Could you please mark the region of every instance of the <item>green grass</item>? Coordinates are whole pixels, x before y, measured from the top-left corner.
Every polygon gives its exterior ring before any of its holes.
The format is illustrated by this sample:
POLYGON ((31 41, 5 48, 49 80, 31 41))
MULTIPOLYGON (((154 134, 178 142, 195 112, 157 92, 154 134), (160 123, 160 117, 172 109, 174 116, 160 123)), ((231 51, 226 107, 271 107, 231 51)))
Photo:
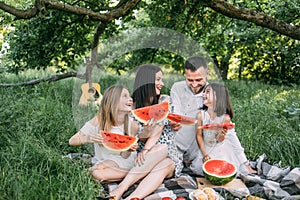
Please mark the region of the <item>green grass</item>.
MULTIPOLYGON (((88 147, 72 147, 68 145, 68 139, 76 132, 78 127, 84 123, 85 119, 94 114, 96 110, 83 107, 77 107, 72 99, 74 92, 73 85, 76 81, 72 78, 51 83, 42 83, 35 86, 0 88, 1 101, 0 114, 0 168, 1 172, 0 179, 0 199, 31 199, 95 199, 101 189, 101 185, 94 181, 87 172, 88 166, 81 160, 74 162, 64 156, 71 152, 89 152, 88 147), (75 117, 81 113, 88 113, 88 115, 75 117)), ((242 82, 232 81, 226 83, 230 90, 235 112, 235 116, 233 120, 236 124, 236 130, 248 158, 252 160, 257 159, 259 155, 266 153, 269 163, 279 163, 283 166, 299 167, 300 135, 300 113, 292 113, 300 107, 300 90, 299 86, 290 87, 265 85, 257 82, 242 82)), ((29 80, 34 77, 29 75, 16 77, 0 75, 0 82, 3 83, 29 80)), ((117 78, 105 77, 101 81, 102 91, 112 83, 116 82, 117 78)))

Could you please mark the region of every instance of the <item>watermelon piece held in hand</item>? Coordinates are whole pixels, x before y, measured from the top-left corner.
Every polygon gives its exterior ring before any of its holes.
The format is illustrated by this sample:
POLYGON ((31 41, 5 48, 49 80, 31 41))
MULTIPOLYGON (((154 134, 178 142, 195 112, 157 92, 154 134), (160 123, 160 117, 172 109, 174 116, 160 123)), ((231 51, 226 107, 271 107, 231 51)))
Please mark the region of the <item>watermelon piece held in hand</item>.
POLYGON ((103 131, 101 131, 100 134, 102 135, 103 139, 103 146, 108 149, 112 151, 126 151, 130 149, 130 147, 138 141, 138 138, 131 136, 114 133, 103 131))
POLYGON ((230 130, 228 129, 232 129, 236 126, 235 125, 234 123, 222 123, 224 124, 220 123, 222 124, 206 124, 202 126, 199 126, 198 129, 214 130, 223 129, 230 130))
POLYGON ((167 102, 162 102, 164 103, 157 104, 150 106, 145 107, 132 110, 132 113, 137 120, 143 123, 145 123, 153 118, 158 123, 166 119, 169 112, 169 103, 167 102))
POLYGON ((228 183, 234 179, 237 173, 237 167, 233 164, 224 160, 212 159, 205 162, 202 167, 205 178, 209 181, 214 185, 224 185, 228 183))
POLYGON ((183 125, 194 125, 197 121, 198 120, 189 117, 177 114, 171 113, 169 113, 167 117, 167 119, 169 119, 171 121, 182 124, 183 125))

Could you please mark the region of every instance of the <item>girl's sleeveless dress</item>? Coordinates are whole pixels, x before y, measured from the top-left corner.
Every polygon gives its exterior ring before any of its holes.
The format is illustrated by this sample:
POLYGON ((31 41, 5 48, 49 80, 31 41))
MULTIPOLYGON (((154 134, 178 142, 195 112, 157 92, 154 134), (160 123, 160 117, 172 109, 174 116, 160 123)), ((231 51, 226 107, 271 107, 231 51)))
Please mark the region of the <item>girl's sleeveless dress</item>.
MULTIPOLYGON (((232 163, 239 169, 244 162, 248 161, 244 152, 244 148, 242 147, 234 129, 230 129, 232 130, 228 130, 224 140, 221 142, 217 142, 218 131, 214 130, 203 130, 203 137, 206 151, 209 156, 213 159, 222 159, 232 163)), ((195 160, 193 160, 190 167, 193 172, 199 175, 203 175, 202 167, 203 163, 202 160, 203 156, 199 148, 199 152, 195 160)), ((209 114, 205 111, 200 111, 202 114, 203 125, 207 124, 218 123, 224 123, 225 115, 218 116, 213 120, 211 120, 209 114)))

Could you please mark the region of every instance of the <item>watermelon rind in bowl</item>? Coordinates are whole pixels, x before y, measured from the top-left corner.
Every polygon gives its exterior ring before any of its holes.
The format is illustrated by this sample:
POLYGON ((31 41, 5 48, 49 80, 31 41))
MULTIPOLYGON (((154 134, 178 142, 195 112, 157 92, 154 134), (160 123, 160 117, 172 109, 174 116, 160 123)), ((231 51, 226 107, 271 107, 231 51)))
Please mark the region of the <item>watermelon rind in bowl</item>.
POLYGON ((236 177, 237 171, 237 167, 233 164, 225 160, 217 159, 210 159, 204 163, 202 167, 205 178, 212 184, 215 185, 224 185, 230 182, 236 177))

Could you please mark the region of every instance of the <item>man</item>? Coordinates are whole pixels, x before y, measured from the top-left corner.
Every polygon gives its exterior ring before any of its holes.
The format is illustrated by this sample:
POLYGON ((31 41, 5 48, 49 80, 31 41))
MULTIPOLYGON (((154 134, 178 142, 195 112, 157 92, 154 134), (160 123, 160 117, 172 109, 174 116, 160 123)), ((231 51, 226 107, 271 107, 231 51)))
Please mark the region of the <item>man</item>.
MULTIPOLYGON (((172 111, 175 113, 190 117, 195 118, 200 109, 203 105, 203 101, 202 94, 204 89, 207 84, 208 74, 208 69, 207 64, 204 58, 199 56, 194 56, 187 59, 185 63, 184 69, 186 81, 175 82, 172 87, 170 92, 172 111)), ((177 145, 179 152, 183 153, 183 159, 186 165, 188 166, 190 162, 194 159, 199 151, 200 151, 196 142, 195 133, 196 135, 195 126, 180 126, 180 124, 171 124, 174 130, 179 130, 175 136, 175 142, 177 145)))

